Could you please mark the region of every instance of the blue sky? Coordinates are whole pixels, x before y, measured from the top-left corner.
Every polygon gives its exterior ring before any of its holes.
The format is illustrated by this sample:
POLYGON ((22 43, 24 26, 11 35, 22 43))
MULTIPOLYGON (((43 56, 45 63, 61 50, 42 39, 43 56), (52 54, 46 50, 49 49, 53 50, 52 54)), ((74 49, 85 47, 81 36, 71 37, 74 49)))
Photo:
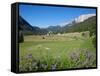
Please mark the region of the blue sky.
POLYGON ((33 5, 35 6, 31 5, 20 5, 19 8, 19 13, 27 22, 33 26, 37 26, 41 28, 44 28, 50 26, 55 26, 60 24, 64 22, 68 22, 79 16, 83 14, 92 14, 96 13, 96 10, 95 9, 83 8, 79 8, 65 7, 59 7, 45 6, 39 6, 33 5))

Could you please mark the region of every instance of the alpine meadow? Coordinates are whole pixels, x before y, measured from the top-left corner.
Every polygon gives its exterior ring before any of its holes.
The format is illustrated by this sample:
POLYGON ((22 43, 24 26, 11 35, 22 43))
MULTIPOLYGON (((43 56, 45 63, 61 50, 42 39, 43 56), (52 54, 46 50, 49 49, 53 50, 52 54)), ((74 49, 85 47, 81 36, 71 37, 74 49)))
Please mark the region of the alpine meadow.
POLYGON ((20 5, 19 19, 19 62, 19 71, 21 72, 34 71, 32 72, 41 71, 46 71, 63 70, 68 69, 87 68, 91 68, 96 67, 96 25, 96 10, 93 8, 88 8, 62 7, 54 7, 54 8, 49 6, 44 7, 42 6, 20 5), (25 10, 24 7, 27 7, 25 10))

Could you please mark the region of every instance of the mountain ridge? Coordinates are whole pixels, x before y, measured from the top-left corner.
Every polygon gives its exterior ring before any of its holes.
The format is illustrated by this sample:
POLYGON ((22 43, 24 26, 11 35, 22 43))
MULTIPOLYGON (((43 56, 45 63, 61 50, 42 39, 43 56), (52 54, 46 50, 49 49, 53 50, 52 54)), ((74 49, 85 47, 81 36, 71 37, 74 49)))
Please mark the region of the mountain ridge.
MULTIPOLYGON (((93 16, 92 13, 90 16, 90 14, 86 17, 88 18, 84 18, 81 22, 81 20, 77 22, 76 23, 75 19, 70 23, 63 26, 58 25, 56 26, 50 26, 46 28, 40 28, 36 26, 32 26, 24 19, 20 16, 19 17, 19 25, 20 23, 19 29, 24 32, 22 33, 25 35, 44 35, 48 33, 50 31, 51 31, 55 34, 60 33, 70 32, 74 32, 78 31, 78 32, 82 31, 86 31, 87 30, 92 31, 88 28, 90 28, 94 31, 91 32, 96 31, 92 28, 95 27, 96 23, 96 19, 94 18, 96 18, 94 14, 93 16)), ((80 15, 79 17, 81 17, 80 15)))

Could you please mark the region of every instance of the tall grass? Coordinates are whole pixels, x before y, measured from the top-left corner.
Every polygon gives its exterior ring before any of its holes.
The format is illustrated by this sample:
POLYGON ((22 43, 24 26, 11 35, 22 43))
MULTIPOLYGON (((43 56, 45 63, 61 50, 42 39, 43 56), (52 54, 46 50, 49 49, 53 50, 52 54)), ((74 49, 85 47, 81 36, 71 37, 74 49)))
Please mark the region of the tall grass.
POLYGON ((41 38, 44 36, 29 36, 25 37, 25 41, 24 43, 20 43, 20 51, 19 49, 20 55, 20 61, 19 70, 22 71, 36 71, 53 70, 65 69, 76 68, 80 68, 95 67, 96 65, 96 58, 95 60, 96 56, 95 55, 96 49, 93 47, 92 40, 91 38, 83 38, 83 37, 79 35, 79 36, 77 35, 74 39, 74 35, 69 37, 69 35, 67 36, 58 36, 60 37, 56 36, 48 37, 46 35, 45 39, 41 38))

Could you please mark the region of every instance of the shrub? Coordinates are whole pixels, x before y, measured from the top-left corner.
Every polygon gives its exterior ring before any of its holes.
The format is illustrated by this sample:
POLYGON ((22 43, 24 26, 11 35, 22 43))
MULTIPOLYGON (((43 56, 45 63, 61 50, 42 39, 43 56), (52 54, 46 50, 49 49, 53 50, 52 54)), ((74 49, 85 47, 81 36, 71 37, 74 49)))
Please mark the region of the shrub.
POLYGON ((84 31, 86 32, 82 32, 82 36, 86 38, 89 38, 90 36, 90 32, 88 31, 84 31))
POLYGON ((45 37, 42 37, 42 39, 45 39, 45 37))

